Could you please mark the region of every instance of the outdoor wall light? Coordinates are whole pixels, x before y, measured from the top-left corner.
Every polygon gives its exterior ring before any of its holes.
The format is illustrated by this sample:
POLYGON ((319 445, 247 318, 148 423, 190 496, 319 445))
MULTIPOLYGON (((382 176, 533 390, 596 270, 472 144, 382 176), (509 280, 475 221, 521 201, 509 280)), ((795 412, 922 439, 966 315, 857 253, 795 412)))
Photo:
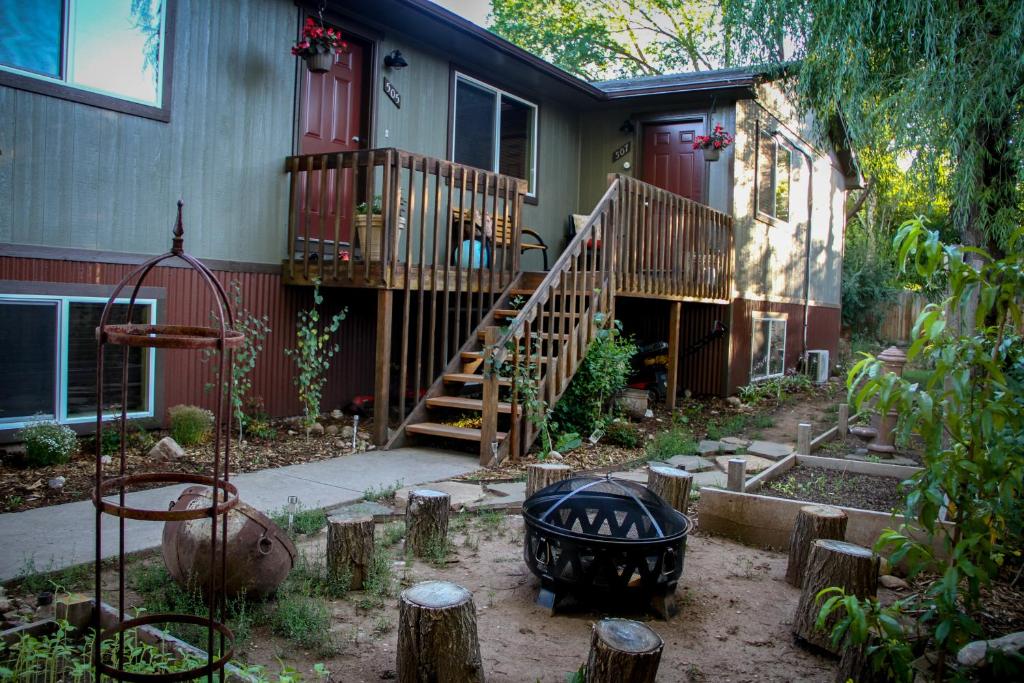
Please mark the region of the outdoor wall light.
POLYGON ((623 122, 618 130, 624 134, 629 135, 635 132, 635 126, 631 120, 628 119, 623 122))
POLYGON ((402 54, 397 48, 384 57, 384 65, 386 68, 398 70, 407 67, 408 63, 402 54))

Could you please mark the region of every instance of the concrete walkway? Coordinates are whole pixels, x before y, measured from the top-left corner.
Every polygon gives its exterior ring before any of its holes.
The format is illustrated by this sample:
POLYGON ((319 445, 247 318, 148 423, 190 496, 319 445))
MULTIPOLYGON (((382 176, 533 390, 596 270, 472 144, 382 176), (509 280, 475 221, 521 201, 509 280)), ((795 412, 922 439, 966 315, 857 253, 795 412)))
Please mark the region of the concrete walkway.
MULTIPOLYGON (((442 480, 478 469, 477 461, 470 455, 427 449, 405 448, 389 451, 373 451, 323 461, 299 464, 238 475, 232 478, 243 501, 266 513, 286 507, 288 496, 296 495, 304 508, 330 508, 361 499, 365 490, 396 484, 413 485, 442 480)), ((0 582, 16 577, 29 560, 37 571, 50 571, 94 560, 95 510, 90 500, 0 515, 0 582)), ((135 552, 159 547, 162 530, 162 523, 126 520, 126 551, 135 552)), ((128 494, 128 502, 135 507, 165 510, 186 486, 178 485, 128 494)), ((117 518, 103 515, 104 558, 117 555, 117 518)))

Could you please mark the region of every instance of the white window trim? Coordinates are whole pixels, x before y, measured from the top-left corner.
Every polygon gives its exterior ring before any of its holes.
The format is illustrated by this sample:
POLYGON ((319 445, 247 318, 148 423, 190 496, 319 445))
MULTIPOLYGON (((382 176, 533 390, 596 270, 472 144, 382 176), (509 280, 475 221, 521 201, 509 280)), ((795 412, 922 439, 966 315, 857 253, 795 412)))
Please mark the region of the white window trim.
POLYGON ((538 137, 539 117, 539 109, 538 105, 513 94, 460 72, 456 70, 454 84, 455 90, 452 94, 452 135, 449 158, 454 160, 457 131, 457 118, 456 113, 458 98, 458 82, 461 80, 496 94, 495 103, 495 112, 494 145, 493 156, 494 160, 493 169, 487 169, 499 174, 501 135, 500 137, 501 115, 501 100, 503 96, 529 107, 533 110, 532 151, 530 162, 529 176, 527 180, 529 189, 525 196, 536 199, 536 186, 537 168, 539 153, 538 137))
POLYGON ((164 83, 167 18, 167 1, 161 4, 161 22, 156 91, 156 101, 148 101, 111 91, 71 82, 69 75, 73 72, 73 62, 74 52, 72 44, 74 39, 69 28, 74 24, 75 0, 63 0, 62 29, 60 52, 60 77, 55 77, 29 70, 24 70, 10 65, 0 64, 0 70, 36 80, 109 97, 150 107, 159 108, 163 107, 164 97, 164 83))
MULTIPOLYGON (((0 294, 0 301, 35 301, 57 304, 57 328, 59 339, 56 364, 57 368, 57 414, 53 419, 62 424, 77 424, 95 421, 95 415, 67 416, 67 376, 69 343, 68 326, 70 304, 75 303, 106 303, 107 297, 97 297, 68 295, 0 294)), ((130 419, 149 418, 155 416, 155 371, 156 349, 150 347, 148 361, 147 411, 129 412, 126 416, 130 419)), ((20 416, 6 420, 0 419, 0 429, 20 429, 37 420, 32 416, 20 416)), ((136 305, 150 305, 150 324, 157 324, 157 299, 149 298, 137 298, 136 305)), ((102 417, 105 421, 119 418, 119 413, 111 413, 102 417)), ((118 298, 114 303, 121 304, 129 304, 130 298, 118 298)))
MULTIPOLYGON (((765 138, 769 138, 777 145, 782 144, 789 150, 790 160, 789 184, 790 188, 789 200, 791 204, 788 208, 789 218, 785 219, 779 218, 775 215, 775 195, 777 187, 776 173, 777 169, 777 155, 771 169, 772 187, 772 214, 763 210, 760 204, 760 187, 755 187, 755 195, 756 215, 759 220, 784 225, 790 225, 792 216, 792 202, 794 166, 794 158, 800 151, 796 143, 778 131, 770 132, 762 130, 759 134, 765 138)), ((761 146, 759 140, 755 150, 755 166, 754 173, 755 183, 760 183, 761 146)))
MULTIPOLYGON (((777 378, 785 375, 785 350, 788 339, 788 315, 784 313, 760 312, 754 312, 752 315, 751 338, 750 373, 750 383, 777 378), (762 375, 754 375, 755 348, 753 341, 756 330, 757 322, 767 320, 777 323, 781 322, 783 325, 783 366, 781 372, 762 375)), ((768 357, 770 360, 771 352, 771 336, 769 333, 768 342, 768 357)), ((766 363, 767 368, 770 363, 766 363)))

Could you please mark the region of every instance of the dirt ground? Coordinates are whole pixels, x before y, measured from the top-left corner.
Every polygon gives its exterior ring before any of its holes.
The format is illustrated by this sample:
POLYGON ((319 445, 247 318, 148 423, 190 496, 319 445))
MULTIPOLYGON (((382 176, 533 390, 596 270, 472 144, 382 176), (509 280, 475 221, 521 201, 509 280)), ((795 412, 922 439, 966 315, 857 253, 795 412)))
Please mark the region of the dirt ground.
POLYGON ((870 476, 848 472, 829 472, 810 467, 796 466, 779 478, 766 484, 765 489, 769 495, 788 499, 845 506, 882 512, 903 511, 907 491, 898 479, 891 477, 870 476))
MULTIPOLYGON (((667 623, 642 614, 628 616, 646 621, 665 641, 659 681, 832 681, 835 662, 795 646, 788 628, 800 592, 784 582, 785 555, 761 551, 716 538, 695 536, 688 540, 683 579, 677 591, 679 614, 667 623)), ((568 672, 577 670, 587 657, 592 623, 606 615, 598 611, 579 611, 553 616, 533 603, 539 584, 521 559, 523 527, 521 516, 507 517, 499 527, 484 529, 473 525, 453 537, 455 551, 444 569, 418 560, 409 568, 399 559, 395 572, 404 587, 423 580, 440 579, 459 583, 473 592, 477 610, 479 638, 487 681, 563 683, 568 672)), ((395 678, 397 598, 390 598, 382 611, 362 612, 351 596, 331 603, 333 630, 341 653, 329 658, 302 652, 260 626, 241 657, 275 670, 278 659, 307 672, 316 662, 324 662, 335 681, 375 681, 395 678)), ((304 551, 315 553, 325 541, 323 532, 305 543, 304 551)), ((395 557, 402 557, 400 546, 395 548, 395 557)))

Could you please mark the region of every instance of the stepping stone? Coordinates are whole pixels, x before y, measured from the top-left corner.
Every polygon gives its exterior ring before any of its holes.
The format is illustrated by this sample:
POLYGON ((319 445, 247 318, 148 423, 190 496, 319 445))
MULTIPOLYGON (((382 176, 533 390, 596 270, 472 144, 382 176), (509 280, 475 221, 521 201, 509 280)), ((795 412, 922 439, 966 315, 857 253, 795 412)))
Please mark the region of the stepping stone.
MULTIPOLYGON (((746 454, 748 455, 739 456, 746 460, 746 471, 748 475, 759 473, 775 464, 775 462, 766 458, 746 454)), ((716 458, 717 465, 724 471, 728 471, 728 460, 738 456, 724 455, 716 458)))
POLYGON ((711 460, 695 455, 677 455, 665 461, 665 463, 680 469, 684 469, 691 473, 695 473, 707 471, 715 469, 715 465, 711 460))
POLYGON ((698 453, 702 455, 724 453, 736 453, 737 447, 733 445, 714 440, 702 440, 698 446, 698 453))
POLYGON ((522 504, 525 500, 526 482, 508 482, 510 483, 485 484, 486 495, 479 501, 468 505, 467 510, 471 511, 489 509, 514 510, 521 509, 522 504))
POLYGON ((404 511, 408 503, 409 492, 413 490, 426 489, 447 493, 450 497, 450 510, 458 511, 473 503, 479 502, 484 496, 484 492, 480 484, 448 481, 434 483, 411 487, 405 487, 398 490, 395 495, 396 507, 400 510, 404 511))
POLYGON ((647 473, 646 469, 642 469, 629 471, 615 472, 611 474, 612 478, 616 478, 639 483, 645 485, 647 482, 647 473))
POLYGON ((329 511, 329 515, 333 517, 346 519, 364 516, 368 515, 373 516, 376 522, 380 522, 387 521, 395 515, 396 511, 390 507, 373 501, 365 501, 343 506, 329 511))
POLYGON ((723 472, 716 470, 695 474, 693 480, 695 485, 699 488, 709 486, 718 487, 723 489, 727 487, 727 475, 723 472))
POLYGON ((761 456, 773 460, 780 460, 788 456, 794 452, 794 448, 790 445, 766 441, 754 441, 747 447, 747 452, 752 455, 761 456))
POLYGON ((725 437, 721 439, 721 443, 730 445, 735 446, 738 448, 747 448, 751 444, 750 440, 739 437, 729 436, 731 437, 725 437))
POLYGON ((858 461, 907 466, 916 467, 920 467, 920 464, 912 459, 897 455, 890 458, 876 456, 869 453, 862 454, 858 452, 844 455, 845 459, 858 461))

